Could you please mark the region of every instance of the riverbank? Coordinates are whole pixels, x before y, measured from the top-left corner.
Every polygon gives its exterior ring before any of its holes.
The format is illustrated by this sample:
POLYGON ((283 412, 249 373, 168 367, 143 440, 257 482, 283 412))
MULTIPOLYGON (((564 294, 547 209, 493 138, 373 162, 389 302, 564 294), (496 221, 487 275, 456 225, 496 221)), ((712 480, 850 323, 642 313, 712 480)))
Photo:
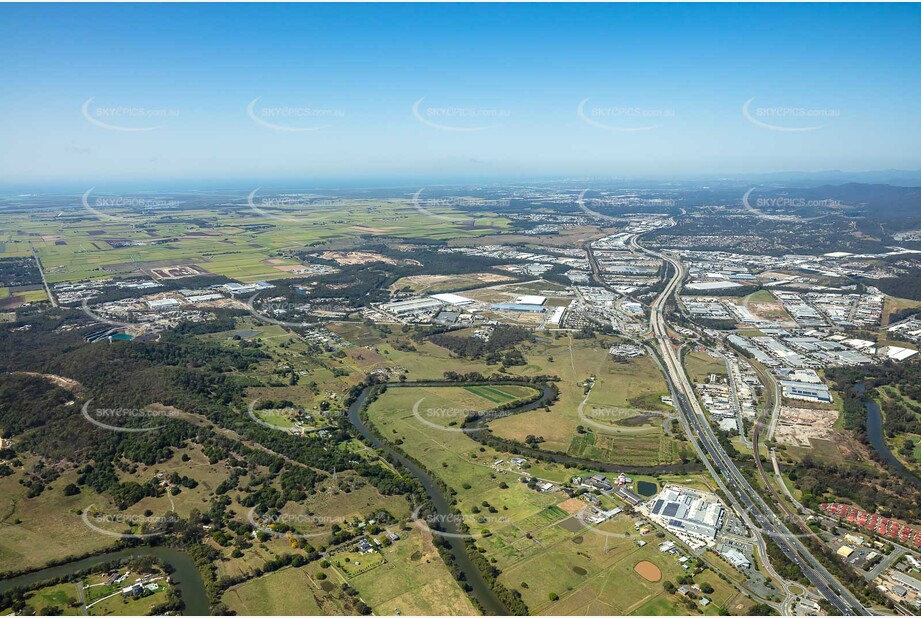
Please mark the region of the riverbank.
POLYGON ((183 615, 194 616, 209 616, 210 605, 204 583, 198 570, 192 559, 186 552, 173 548, 143 546, 107 552, 34 571, 0 581, 0 595, 17 588, 35 588, 46 582, 68 577, 98 567, 107 563, 121 561, 143 556, 153 556, 172 570, 169 576, 184 604, 183 615))

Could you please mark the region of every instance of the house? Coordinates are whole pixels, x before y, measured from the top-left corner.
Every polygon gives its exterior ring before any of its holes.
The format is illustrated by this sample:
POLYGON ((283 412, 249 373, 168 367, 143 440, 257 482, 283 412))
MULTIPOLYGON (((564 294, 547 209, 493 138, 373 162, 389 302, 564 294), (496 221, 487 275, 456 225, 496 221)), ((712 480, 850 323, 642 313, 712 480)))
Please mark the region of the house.
POLYGON ((357 544, 357 549, 362 555, 373 551, 372 545, 365 539, 361 539, 357 544))

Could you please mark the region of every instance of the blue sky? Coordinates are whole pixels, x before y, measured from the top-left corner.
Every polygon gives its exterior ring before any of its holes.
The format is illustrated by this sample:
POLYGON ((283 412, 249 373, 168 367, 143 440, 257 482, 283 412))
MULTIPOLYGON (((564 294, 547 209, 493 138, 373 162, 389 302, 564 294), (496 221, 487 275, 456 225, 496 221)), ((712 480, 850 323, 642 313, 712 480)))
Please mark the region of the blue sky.
POLYGON ((0 183, 59 181, 88 184, 115 180, 294 179, 307 182, 342 179, 455 179, 543 176, 572 177, 754 173, 793 170, 921 168, 921 71, 921 8, 916 5, 296 5, 45 5, 0 5, 0 136, 0 183))

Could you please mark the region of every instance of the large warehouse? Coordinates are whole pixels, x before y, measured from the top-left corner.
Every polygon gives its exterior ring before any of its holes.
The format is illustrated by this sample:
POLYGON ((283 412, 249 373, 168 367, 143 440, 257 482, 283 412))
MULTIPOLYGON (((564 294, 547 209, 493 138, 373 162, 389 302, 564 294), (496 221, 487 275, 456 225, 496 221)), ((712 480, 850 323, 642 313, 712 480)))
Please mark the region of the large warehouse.
POLYGON ((723 506, 717 496, 675 485, 668 485, 651 501, 650 518, 674 533, 684 533, 708 542, 713 541, 722 522, 724 511, 723 506))

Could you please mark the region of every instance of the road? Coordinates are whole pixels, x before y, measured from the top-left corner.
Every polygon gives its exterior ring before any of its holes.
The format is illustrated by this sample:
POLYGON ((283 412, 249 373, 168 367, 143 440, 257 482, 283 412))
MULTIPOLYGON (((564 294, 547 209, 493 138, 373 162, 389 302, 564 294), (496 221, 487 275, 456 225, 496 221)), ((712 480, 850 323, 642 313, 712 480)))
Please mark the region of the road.
POLYGON ((874 567, 869 570, 864 576, 867 581, 871 582, 881 575, 886 570, 892 566, 904 555, 909 552, 905 548, 898 546, 894 546, 893 550, 887 555, 874 567))
POLYGON ((770 536, 788 558, 799 567, 818 592, 844 615, 872 614, 818 562, 769 507, 741 473, 720 445, 698 401, 669 336, 663 308, 676 293, 685 273, 683 265, 678 259, 644 248, 632 237, 630 243, 634 249, 666 261, 672 266, 674 273, 663 291, 651 304, 650 320, 653 333, 658 342, 660 355, 667 369, 666 376, 688 437, 726 495, 741 508, 745 520, 755 530, 762 556, 766 550, 762 534, 770 536))
POLYGON ((30 243, 30 251, 35 261, 41 277, 42 282, 50 302, 54 308, 58 308, 58 303, 47 281, 41 262, 30 243))

